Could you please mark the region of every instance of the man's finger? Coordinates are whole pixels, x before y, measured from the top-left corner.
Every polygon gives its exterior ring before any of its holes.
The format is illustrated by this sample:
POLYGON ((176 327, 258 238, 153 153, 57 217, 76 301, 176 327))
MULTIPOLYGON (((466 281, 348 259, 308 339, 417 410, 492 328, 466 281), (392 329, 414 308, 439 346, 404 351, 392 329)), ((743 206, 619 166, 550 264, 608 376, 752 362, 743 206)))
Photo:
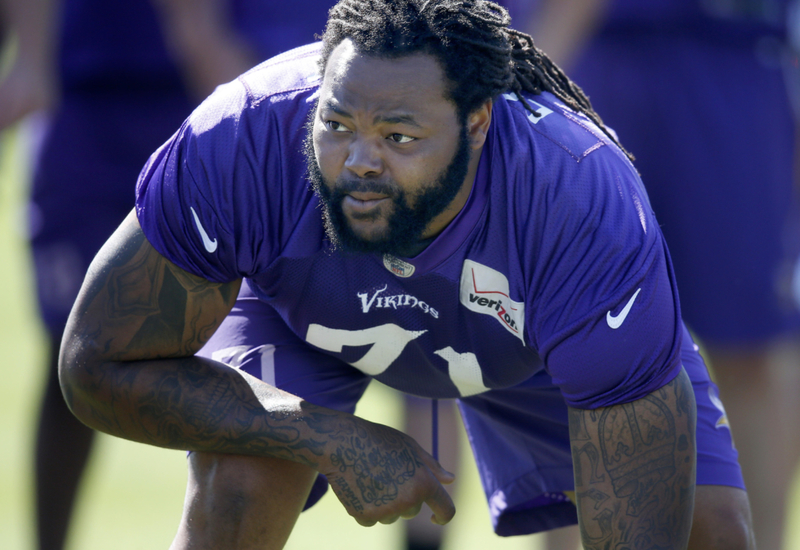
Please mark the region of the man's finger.
POLYGON ((417 516, 421 510, 422 504, 423 503, 419 503, 419 504, 409 509, 400 516, 405 519, 410 519, 417 516))
POLYGON ((443 468, 441 464, 423 449, 420 448, 420 455, 424 463, 431 471, 440 483, 447 484, 451 484, 455 479, 455 474, 454 474, 443 468))
POLYGON ((366 520, 362 518, 356 517, 353 518, 358 522, 361 526, 368 527, 374 526, 377 522, 378 521, 370 520, 366 520))
POLYGON ((434 524, 443 525, 449 522, 455 514, 455 506, 450 496, 442 485, 438 484, 434 494, 427 499, 425 501, 431 509, 433 513, 431 520, 434 524))
POLYGON ((395 523, 400 517, 399 515, 395 515, 390 517, 384 518, 380 520, 380 523, 383 524, 387 525, 395 523))
POLYGON ((446 485, 452 484, 455 480, 455 474, 451 473, 440 466, 438 471, 433 469, 433 472, 439 482, 446 485))

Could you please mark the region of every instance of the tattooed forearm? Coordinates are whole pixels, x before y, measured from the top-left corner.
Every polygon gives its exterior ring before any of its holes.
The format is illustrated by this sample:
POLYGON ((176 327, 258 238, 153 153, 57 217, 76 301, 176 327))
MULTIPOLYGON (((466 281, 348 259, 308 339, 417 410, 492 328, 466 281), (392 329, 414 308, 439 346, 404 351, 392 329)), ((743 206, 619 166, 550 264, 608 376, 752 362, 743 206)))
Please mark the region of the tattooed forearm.
POLYGON ((619 548, 642 549, 662 548, 675 549, 685 548, 688 539, 693 507, 695 477, 695 403, 691 383, 683 370, 676 379, 662 388, 635 402, 596 410, 569 409, 569 420, 580 527, 584 546, 591 549, 619 548))
POLYGON ((342 413, 311 405, 232 368, 198 357, 128 363, 109 363, 102 366, 103 376, 94 393, 107 397, 82 401, 78 409, 86 409, 92 420, 87 423, 102 431, 137 441, 168 448, 269 456, 295 461, 318 469, 323 458, 329 454, 328 441, 341 423, 342 413))
POLYGON ((170 448, 252 454, 285 458, 315 467, 326 454, 327 434, 342 413, 314 407, 227 366, 194 356, 228 314, 237 295, 240 282, 215 283, 181 270, 155 251, 144 237, 134 216, 129 217, 94 260, 65 332, 60 371, 64 394, 73 412, 89 426, 124 438, 170 448))

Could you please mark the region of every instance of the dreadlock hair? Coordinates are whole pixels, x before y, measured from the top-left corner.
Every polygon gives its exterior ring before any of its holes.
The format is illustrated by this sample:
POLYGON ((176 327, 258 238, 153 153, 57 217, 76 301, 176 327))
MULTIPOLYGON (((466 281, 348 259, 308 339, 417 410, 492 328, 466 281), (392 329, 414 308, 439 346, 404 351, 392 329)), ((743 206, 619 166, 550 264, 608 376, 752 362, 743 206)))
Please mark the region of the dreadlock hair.
POLYGON ((333 49, 346 39, 351 39, 361 53, 386 58, 397 58, 419 53, 431 54, 440 64, 449 82, 447 92, 454 103, 461 121, 486 101, 511 90, 533 116, 541 116, 522 95, 522 91, 537 94, 547 90, 572 109, 587 116, 633 161, 632 156, 625 150, 591 107, 589 99, 578 86, 535 45, 531 36, 508 27, 511 18, 504 8, 488 0, 340 0, 331 10, 323 37, 323 47, 320 66, 323 73, 333 49))

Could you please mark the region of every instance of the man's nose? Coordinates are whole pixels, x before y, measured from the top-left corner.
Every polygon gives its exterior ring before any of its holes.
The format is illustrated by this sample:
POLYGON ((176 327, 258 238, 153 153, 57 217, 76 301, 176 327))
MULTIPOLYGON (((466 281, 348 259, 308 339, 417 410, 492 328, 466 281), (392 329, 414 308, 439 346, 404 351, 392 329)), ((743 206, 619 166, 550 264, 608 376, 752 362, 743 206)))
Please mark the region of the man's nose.
POLYGON ((347 159, 344 166, 354 174, 363 178, 370 177, 374 177, 380 174, 383 168, 383 163, 380 152, 380 146, 374 139, 364 138, 355 138, 351 143, 349 147, 347 159))

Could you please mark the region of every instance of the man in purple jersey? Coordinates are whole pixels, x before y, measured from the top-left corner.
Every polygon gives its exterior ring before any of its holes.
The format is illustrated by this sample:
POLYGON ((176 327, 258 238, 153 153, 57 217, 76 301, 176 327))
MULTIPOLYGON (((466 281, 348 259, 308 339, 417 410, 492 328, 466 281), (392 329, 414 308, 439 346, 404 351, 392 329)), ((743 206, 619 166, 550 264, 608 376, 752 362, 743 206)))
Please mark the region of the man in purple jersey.
POLYGON ((703 345, 730 414, 731 426, 749 491, 758 546, 762 550, 778 550, 784 547, 785 517, 800 453, 800 435, 794 423, 800 414, 800 311, 797 291, 799 240, 796 162, 796 122, 787 90, 787 67, 798 66, 798 53, 790 49, 787 28, 791 0, 678 0, 641 2, 637 0, 542 0, 528 20, 520 2, 516 2, 515 24, 531 32, 535 40, 585 91, 606 122, 633 153, 670 249, 680 291, 684 320, 703 345), (683 81, 693 85, 675 89, 683 81))
POLYGON ((322 42, 275 57, 216 91, 151 158, 139 177, 136 208, 101 250, 87 276, 64 335, 60 373, 65 399, 79 419, 97 429, 140 442, 190 451, 186 508, 172 548, 282 548, 301 510, 316 502, 328 482, 347 511, 363 526, 416 515, 424 501, 438 524, 446 524, 456 511, 443 487, 454 479, 409 436, 352 415, 357 402, 371 378, 423 398, 458 399, 498 535, 518 535, 580 523, 584 545, 593 548, 752 548, 747 497, 725 420, 714 386, 683 324, 667 250, 637 172, 580 91, 522 34, 509 28, 506 10, 483 0, 342 0, 331 10, 322 42))
POLYGON ((33 110, 49 109, 41 146, 35 155, 29 216, 39 311, 52 346, 48 350, 49 370, 38 417, 35 474, 38 546, 43 549, 63 548, 79 480, 87 462, 94 433, 68 413, 58 385, 57 360, 62 331, 91 259, 133 206, 134 194, 131 184, 152 150, 168 138, 202 98, 259 61, 309 41, 324 23, 330 0, 306 0, 301 18, 297 6, 257 0, 161 0, 155 3, 150 0, 3 0, 4 13, 18 40, 18 54, 7 76, 0 83, 0 129, 33 110))

